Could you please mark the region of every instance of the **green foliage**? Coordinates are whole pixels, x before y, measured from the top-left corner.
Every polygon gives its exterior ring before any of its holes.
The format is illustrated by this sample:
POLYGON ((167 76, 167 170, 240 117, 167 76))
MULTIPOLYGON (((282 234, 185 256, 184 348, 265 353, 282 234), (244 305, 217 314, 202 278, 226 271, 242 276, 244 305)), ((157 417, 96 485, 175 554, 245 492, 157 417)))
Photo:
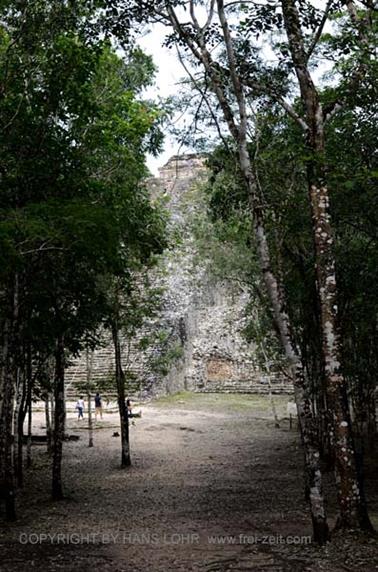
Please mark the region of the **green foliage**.
POLYGON ((163 140, 160 125, 164 112, 152 103, 141 99, 141 91, 152 81, 154 70, 152 60, 137 48, 128 50, 121 59, 104 36, 104 31, 92 25, 98 15, 97 9, 105 4, 82 1, 75 4, 40 0, 24 6, 20 3, 4 6, 0 31, 0 159, 2 166, 0 181, 0 277, 1 291, 0 316, 3 320, 11 306, 12 286, 17 276, 20 305, 18 320, 22 339, 31 343, 36 354, 46 356, 53 354, 56 337, 63 333, 67 350, 76 355, 82 348, 98 344, 97 328, 109 313, 108 286, 115 276, 127 291, 135 274, 165 247, 165 215, 158 205, 153 205, 142 181, 146 175, 145 153, 158 151, 163 140))
POLYGON ((375 373, 378 367, 376 347, 377 341, 377 325, 378 305, 376 293, 378 281, 378 232, 378 198, 376 190, 377 155, 375 142, 378 137, 378 131, 375 119, 377 108, 376 101, 373 105, 367 91, 365 101, 361 93, 359 99, 360 106, 355 108, 353 102, 334 118, 332 126, 329 131, 327 152, 332 165, 331 178, 334 197, 333 216, 337 224, 337 240, 338 278, 340 286, 340 322, 344 343, 344 352, 345 372, 353 387, 362 392, 376 386, 375 373))
MULTIPOLYGON (((375 114, 368 93, 364 107, 355 108, 353 102, 335 117, 327 129, 327 164, 332 200, 332 217, 336 238, 336 259, 339 287, 339 301, 342 335, 344 343, 344 369, 352 388, 370 387, 375 384, 373 372, 377 369, 375 346, 377 342, 377 311, 376 286, 378 282, 377 237, 376 151, 377 127, 373 118, 375 114)), ((289 305, 288 310, 295 329, 294 333, 310 380, 316 386, 321 382, 320 339, 315 281, 311 215, 308 206, 305 174, 306 160, 301 133, 284 115, 273 108, 259 115, 256 120, 256 140, 251 143, 250 149, 265 208, 266 225, 275 271, 282 279, 289 305)), ((247 197, 239 176, 235 157, 222 147, 215 151, 209 162, 211 173, 208 190, 211 219, 215 222, 213 229, 220 244, 219 248, 224 248, 224 242, 229 243, 228 252, 234 267, 240 269, 234 273, 250 288, 252 295, 250 311, 251 319, 245 332, 248 338, 264 348, 267 355, 277 363, 280 359, 280 351, 273 335, 269 305, 262 292, 260 270, 256 264, 245 267, 245 249, 254 247, 250 226, 247 197), (260 304, 256 304, 256 288, 260 289, 260 304)), ((220 268, 226 268, 228 263, 221 263, 220 268)))
POLYGON ((149 366, 151 370, 156 374, 164 376, 168 375, 169 372, 173 364, 178 360, 183 357, 183 347, 178 344, 172 346, 168 342, 170 337, 165 335, 165 332, 161 333, 160 340, 159 354, 151 358, 149 366))

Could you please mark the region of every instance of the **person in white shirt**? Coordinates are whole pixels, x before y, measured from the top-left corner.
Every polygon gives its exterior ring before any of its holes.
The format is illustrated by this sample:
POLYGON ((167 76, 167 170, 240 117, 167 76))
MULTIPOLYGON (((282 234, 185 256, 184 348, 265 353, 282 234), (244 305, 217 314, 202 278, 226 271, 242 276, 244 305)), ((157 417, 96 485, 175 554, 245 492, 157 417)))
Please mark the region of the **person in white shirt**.
POLYGON ((83 396, 81 396, 78 400, 76 404, 76 409, 78 412, 78 419, 79 421, 82 417, 83 419, 83 413, 85 405, 84 403, 83 396))

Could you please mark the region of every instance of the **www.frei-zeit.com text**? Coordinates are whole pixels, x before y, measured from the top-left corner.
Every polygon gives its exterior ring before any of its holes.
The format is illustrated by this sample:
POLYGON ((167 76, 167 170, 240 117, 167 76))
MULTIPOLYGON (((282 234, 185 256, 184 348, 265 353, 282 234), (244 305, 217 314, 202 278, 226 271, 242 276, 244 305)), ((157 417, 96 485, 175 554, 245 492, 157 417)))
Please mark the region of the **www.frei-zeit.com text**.
POLYGON ((18 539, 21 544, 102 544, 111 544, 168 545, 193 545, 202 543, 206 543, 216 545, 235 545, 239 544, 243 545, 264 544, 272 545, 283 544, 290 544, 297 545, 310 544, 312 540, 310 536, 288 535, 285 536, 280 534, 272 535, 258 535, 241 533, 236 535, 202 535, 195 533, 169 533, 165 534, 144 533, 140 534, 123 532, 107 533, 102 532, 98 533, 91 533, 21 533, 18 539))

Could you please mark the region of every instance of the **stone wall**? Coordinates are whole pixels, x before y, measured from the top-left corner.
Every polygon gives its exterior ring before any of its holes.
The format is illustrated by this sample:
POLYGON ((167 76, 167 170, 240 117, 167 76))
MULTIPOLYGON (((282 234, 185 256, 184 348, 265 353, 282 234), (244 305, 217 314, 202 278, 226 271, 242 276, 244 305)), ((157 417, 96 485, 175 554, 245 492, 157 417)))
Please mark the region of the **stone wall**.
MULTIPOLYGON (((146 322, 144 326, 132 340, 122 340, 122 351, 125 369, 135 380, 131 392, 138 397, 154 396, 182 390, 213 392, 265 392, 271 383, 274 391, 290 391, 290 387, 280 376, 272 375, 268 381, 261 373, 254 357, 254 347, 246 343, 241 334, 241 330, 245 324, 245 308, 248 301, 248 294, 214 278, 204 262, 200 262, 188 221, 196 209, 200 208, 198 187, 207 175, 203 157, 196 155, 173 156, 159 171, 159 177, 150 179, 149 186, 153 197, 165 197, 171 217, 170 226, 181 235, 180 244, 163 255, 158 266, 150 275, 151 283, 164 290, 159 317, 146 322), (166 362, 166 371, 159 370, 155 365, 166 355, 173 356, 166 362), (141 340, 155 337, 156 341, 143 350, 139 348, 141 340)), ((93 379, 98 382, 112 378, 114 370, 113 350, 105 332, 103 347, 95 351, 93 357, 93 379)), ((82 357, 74 362, 67 372, 68 393, 74 393, 79 383, 86 382, 86 360, 82 357)))

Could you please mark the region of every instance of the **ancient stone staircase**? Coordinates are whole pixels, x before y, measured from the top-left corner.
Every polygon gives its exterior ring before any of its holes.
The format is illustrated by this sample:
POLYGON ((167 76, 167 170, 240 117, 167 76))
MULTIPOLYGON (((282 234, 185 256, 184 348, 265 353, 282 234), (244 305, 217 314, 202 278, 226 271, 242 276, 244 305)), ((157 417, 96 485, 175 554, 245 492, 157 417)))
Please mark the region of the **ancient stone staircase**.
POLYGON ((258 380, 254 380, 252 381, 233 381, 209 382, 203 387, 196 388, 195 392, 206 393, 253 394, 269 394, 269 391, 274 394, 288 394, 292 393, 292 386, 285 381, 272 383, 270 387, 267 383, 262 382, 258 380))
MULTIPOLYGON (((164 291, 160 316, 152 323, 146 324, 131 341, 122 340, 123 368, 134 380, 129 392, 142 398, 161 395, 185 389, 202 392, 237 393, 268 393, 269 385, 259 369, 255 356, 255 348, 244 340, 241 331, 245 325, 245 308, 249 301, 249 294, 228 284, 215 280, 205 262, 199 262, 194 241, 188 222, 195 211, 204 208, 198 186, 207 175, 203 157, 196 155, 173 156, 164 167, 159 170, 160 176, 149 181, 152 197, 165 196, 171 216, 170 226, 182 235, 182 243, 163 256, 158 270, 150 276, 151 281, 164 291), (178 350, 178 356, 170 362, 168 372, 160 373, 150 365, 162 355, 163 349, 157 344, 140 349, 140 340, 154 331, 166 332, 169 337, 170 349, 178 350)), ((109 334, 104 334, 104 345, 93 353, 92 380, 103 394, 115 395, 114 372, 114 352, 109 334)), ((68 398, 73 398, 86 386, 87 368, 86 355, 74 360, 66 375, 66 393, 68 398)), ((273 393, 291 392, 291 384, 286 382, 283 377, 271 375, 273 393)))

